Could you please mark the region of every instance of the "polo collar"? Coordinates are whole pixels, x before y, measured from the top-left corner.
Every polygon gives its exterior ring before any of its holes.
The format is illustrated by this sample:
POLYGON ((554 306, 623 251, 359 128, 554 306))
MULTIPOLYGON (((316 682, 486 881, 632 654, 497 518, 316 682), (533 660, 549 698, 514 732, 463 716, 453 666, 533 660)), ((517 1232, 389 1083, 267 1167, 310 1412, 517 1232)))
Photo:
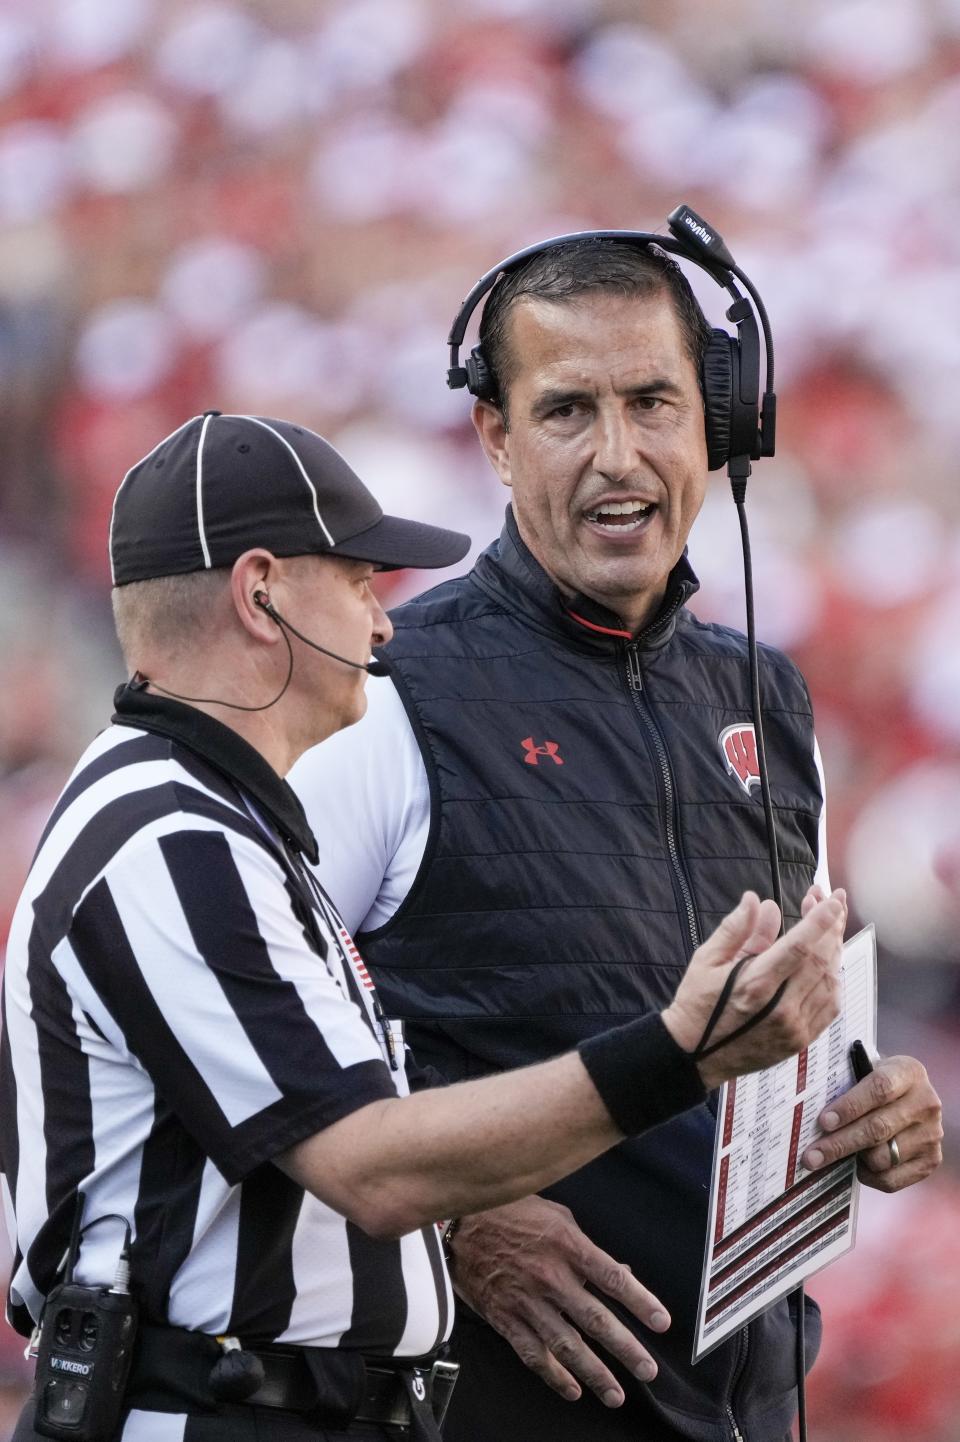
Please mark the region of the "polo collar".
POLYGON ((115 713, 111 719, 114 724, 133 726, 165 737, 191 750, 245 792, 270 821, 285 842, 316 864, 319 858, 317 843, 300 802, 294 791, 257 750, 229 727, 194 707, 148 692, 144 680, 132 680, 119 687, 114 696, 115 713))
POLYGON ((477 561, 474 574, 479 583, 501 601, 512 599, 517 604, 516 591, 523 591, 522 606, 527 617, 535 616, 546 628, 590 649, 608 649, 615 640, 654 648, 665 643, 673 633, 679 610, 699 588, 699 582, 684 552, 670 573, 662 602, 654 617, 635 635, 628 630, 619 616, 595 600, 582 594, 571 598, 563 594, 544 570, 522 539, 512 508, 508 506, 502 536, 477 561))

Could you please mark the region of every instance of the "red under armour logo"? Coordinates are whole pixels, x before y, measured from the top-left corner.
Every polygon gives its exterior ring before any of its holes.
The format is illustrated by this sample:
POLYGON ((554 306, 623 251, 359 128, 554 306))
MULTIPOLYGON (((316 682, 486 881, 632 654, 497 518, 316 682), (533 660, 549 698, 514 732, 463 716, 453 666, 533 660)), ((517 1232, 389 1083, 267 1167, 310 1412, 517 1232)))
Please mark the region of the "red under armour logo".
POLYGON ((760 784, 760 775, 755 733, 753 724, 735 724, 725 729, 718 738, 720 747, 729 773, 735 776, 748 796, 752 787, 760 784))
POLYGON ((550 740, 541 745, 537 746, 531 736, 520 742, 525 752, 524 760, 526 764, 538 766, 540 756, 549 757, 557 766, 565 763, 559 753, 559 743, 550 740))

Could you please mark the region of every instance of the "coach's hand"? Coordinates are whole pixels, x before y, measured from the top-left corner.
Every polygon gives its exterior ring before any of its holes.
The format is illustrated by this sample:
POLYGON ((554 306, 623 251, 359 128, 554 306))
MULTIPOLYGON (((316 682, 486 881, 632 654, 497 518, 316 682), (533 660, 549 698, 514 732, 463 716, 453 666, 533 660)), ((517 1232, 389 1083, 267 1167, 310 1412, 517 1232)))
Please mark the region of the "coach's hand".
POLYGON ((808 1170, 828 1166, 842 1158, 857 1154, 859 1175, 864 1184, 891 1194, 926 1178, 942 1163, 942 1111, 940 1099, 920 1062, 909 1056, 892 1056, 877 1062, 874 1071, 832 1102, 818 1118, 824 1134, 809 1147, 801 1159, 808 1170))
POLYGON ((779 911, 773 901, 760 901, 753 892, 745 893, 738 907, 723 920, 707 941, 696 950, 663 1021, 680 1046, 692 1053, 697 1051, 733 966, 745 957, 706 1046, 716 1049, 697 1062, 705 1086, 710 1089, 733 1077, 772 1065, 802 1050, 838 1015, 840 1000, 839 972, 846 915, 845 893, 836 890, 829 898, 818 900, 814 892, 805 899, 803 918, 778 939, 779 911), (739 1036, 735 1035, 742 1025, 763 1012, 782 986, 784 991, 771 1011, 739 1036))
POLYGON ((535 1195, 522 1200, 461 1219, 452 1241, 452 1278, 458 1294, 509 1342, 522 1362, 565 1399, 573 1401, 581 1396, 581 1383, 595 1393, 604 1405, 615 1408, 624 1402, 624 1392, 590 1344, 597 1343, 644 1382, 656 1376, 656 1364, 638 1339, 585 1285, 614 1300, 654 1332, 665 1332, 671 1321, 664 1306, 633 1275, 630 1269, 593 1244, 580 1230, 568 1208, 535 1195))

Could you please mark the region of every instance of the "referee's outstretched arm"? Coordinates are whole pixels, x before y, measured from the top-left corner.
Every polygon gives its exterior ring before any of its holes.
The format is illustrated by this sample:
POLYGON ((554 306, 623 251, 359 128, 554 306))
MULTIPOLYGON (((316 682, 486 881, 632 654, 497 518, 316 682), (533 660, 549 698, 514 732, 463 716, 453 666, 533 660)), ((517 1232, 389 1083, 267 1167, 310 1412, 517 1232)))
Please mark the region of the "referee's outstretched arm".
POLYGON ((842 891, 826 899, 808 898, 805 917, 778 940, 778 908, 749 892, 695 953, 671 1005, 660 1016, 647 1017, 584 1043, 579 1050, 532 1067, 400 1098, 375 1101, 331 1125, 275 1160, 292 1178, 374 1236, 396 1237, 445 1216, 463 1216, 539 1191, 617 1143, 686 1109, 724 1080, 780 1062, 809 1044, 838 1014, 840 960, 846 909, 842 891), (737 974, 712 1035, 710 1054, 698 1062, 692 1058, 735 963, 746 955, 751 959, 737 974), (759 1015, 785 982, 783 994, 768 1014, 737 1036, 743 1023, 759 1015))

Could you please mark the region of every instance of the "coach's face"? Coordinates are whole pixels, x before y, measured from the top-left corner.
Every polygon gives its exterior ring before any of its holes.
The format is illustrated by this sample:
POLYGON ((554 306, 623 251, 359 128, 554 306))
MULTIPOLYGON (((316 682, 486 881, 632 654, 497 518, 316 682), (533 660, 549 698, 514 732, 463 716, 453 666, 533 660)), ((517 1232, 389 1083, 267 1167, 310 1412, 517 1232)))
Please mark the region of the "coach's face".
POLYGON ((583 593, 609 607, 633 633, 653 617, 703 501, 707 472, 703 406, 695 367, 685 347, 673 304, 667 294, 628 298, 598 292, 563 303, 526 298, 512 307, 507 332, 511 359, 507 422, 497 407, 478 401, 473 418, 488 458, 512 493, 512 505, 523 540, 559 587, 568 594, 583 593))

